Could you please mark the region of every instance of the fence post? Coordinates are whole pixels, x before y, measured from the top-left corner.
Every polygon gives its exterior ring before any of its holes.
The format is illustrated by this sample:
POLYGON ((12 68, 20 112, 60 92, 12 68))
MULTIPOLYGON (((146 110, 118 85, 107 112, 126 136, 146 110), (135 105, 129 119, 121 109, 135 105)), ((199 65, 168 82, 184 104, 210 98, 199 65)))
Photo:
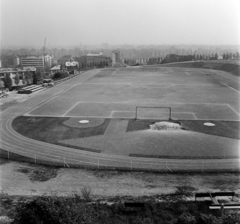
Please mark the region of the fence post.
POLYGON ((64 166, 65 168, 65 164, 69 169, 71 167, 66 163, 65 158, 66 157, 63 157, 64 161, 64 166))
POLYGON ((171 172, 173 171, 168 167, 167 162, 166 160, 166 165, 165 163, 167 172, 169 170, 171 172))
POLYGON ((9 151, 7 151, 8 153, 8 160, 10 158, 9 153, 9 151))

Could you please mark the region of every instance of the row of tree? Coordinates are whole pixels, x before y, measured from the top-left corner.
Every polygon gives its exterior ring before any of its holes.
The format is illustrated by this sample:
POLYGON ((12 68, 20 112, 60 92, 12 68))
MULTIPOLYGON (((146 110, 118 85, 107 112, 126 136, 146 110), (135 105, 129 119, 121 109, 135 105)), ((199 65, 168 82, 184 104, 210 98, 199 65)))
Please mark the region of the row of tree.
POLYGON ((16 73, 14 78, 12 79, 10 75, 10 73, 7 73, 4 80, 4 88, 8 88, 10 91, 15 83, 16 87, 17 85, 17 89, 21 81, 23 85, 37 84, 38 78, 39 75, 40 77, 40 71, 34 72, 28 71, 23 74, 24 73, 16 73), (14 83, 13 82, 14 80, 14 83))
MULTIPOLYGON (((148 60, 148 64, 155 64, 177 62, 187 61, 204 60, 217 60, 219 59, 219 55, 216 53, 214 54, 208 54, 210 55, 204 54, 182 55, 172 54, 166 55, 164 58, 160 57, 155 58, 151 58, 148 60)), ((240 59, 239 54, 237 51, 236 53, 232 54, 233 53, 227 54, 222 54, 224 55, 220 58, 226 60, 231 59, 238 60, 240 59)))

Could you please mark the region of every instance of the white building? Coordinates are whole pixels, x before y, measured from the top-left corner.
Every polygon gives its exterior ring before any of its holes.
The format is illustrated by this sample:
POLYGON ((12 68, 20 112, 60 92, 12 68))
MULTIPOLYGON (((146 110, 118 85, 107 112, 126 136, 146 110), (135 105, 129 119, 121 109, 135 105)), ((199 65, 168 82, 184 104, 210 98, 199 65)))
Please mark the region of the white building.
POLYGON ((48 67, 52 67, 53 61, 53 56, 47 55, 45 56, 44 57, 44 61, 45 65, 43 66, 48 67))

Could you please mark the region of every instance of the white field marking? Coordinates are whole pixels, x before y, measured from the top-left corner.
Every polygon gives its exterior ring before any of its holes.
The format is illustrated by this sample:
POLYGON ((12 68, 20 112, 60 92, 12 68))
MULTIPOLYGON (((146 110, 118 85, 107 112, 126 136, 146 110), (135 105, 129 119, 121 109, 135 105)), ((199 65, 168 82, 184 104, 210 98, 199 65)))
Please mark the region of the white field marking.
POLYGON ((219 82, 221 83, 235 91, 239 93, 240 93, 239 91, 224 83, 220 81, 219 82))
POLYGON ((188 72, 184 72, 188 75, 190 75, 188 72))
POLYGON ((197 119, 197 118, 194 112, 173 112, 170 114, 192 114, 195 119, 197 119))
POLYGON ((62 90, 54 94, 54 96, 64 91, 65 90, 62 90))
POLYGON ((79 85, 127 85, 125 84, 130 85, 132 84, 127 82, 125 83, 83 83, 79 85))
POLYGON ((113 114, 117 112, 123 113, 121 112, 125 113, 123 112, 129 112, 133 113, 134 112, 135 114, 135 111, 125 111, 117 110, 113 110, 112 112, 111 110, 110 118, 112 118, 113 114))
POLYGON ((115 74, 117 71, 114 71, 111 75, 115 74))
POLYGON ((233 108, 228 104, 224 104, 226 105, 237 114, 240 116, 240 114, 233 108))
MULTIPOLYGON (((97 72, 83 80, 77 84, 74 85, 67 89, 62 91, 61 94, 62 94, 68 91, 81 83, 97 74, 99 71, 97 71, 97 72)), ((56 96, 48 100, 36 107, 31 110, 27 113, 26 112, 27 115, 34 110, 47 103, 57 97, 59 96, 56 96)))
POLYGON ((76 103, 61 116, 63 117, 75 107, 80 103, 78 102, 76 103))

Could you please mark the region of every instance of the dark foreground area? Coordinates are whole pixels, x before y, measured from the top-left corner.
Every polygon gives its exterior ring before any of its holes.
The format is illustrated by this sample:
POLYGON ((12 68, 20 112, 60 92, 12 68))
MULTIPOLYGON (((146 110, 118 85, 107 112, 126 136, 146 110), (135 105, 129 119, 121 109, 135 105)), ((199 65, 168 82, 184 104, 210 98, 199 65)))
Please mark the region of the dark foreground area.
MULTIPOLYGON (((166 198, 162 201, 157 201, 153 198, 150 200, 145 201, 141 198, 128 198, 128 201, 123 202, 101 203, 96 201, 92 203, 89 192, 86 191, 82 192, 82 196, 75 194, 71 197, 44 196, 20 203, 17 206, 15 212, 11 215, 14 221, 10 223, 21 224, 32 224, 49 223, 53 224, 82 223, 88 224, 93 223, 120 223, 134 223, 138 224, 145 223, 186 224, 234 224, 240 222, 240 217, 238 213, 233 211, 225 211, 225 214, 221 215, 219 210, 209 210, 210 201, 187 201, 185 196, 174 196, 166 198)), ((6 199, 2 205, 3 206, 7 203, 6 199)))

